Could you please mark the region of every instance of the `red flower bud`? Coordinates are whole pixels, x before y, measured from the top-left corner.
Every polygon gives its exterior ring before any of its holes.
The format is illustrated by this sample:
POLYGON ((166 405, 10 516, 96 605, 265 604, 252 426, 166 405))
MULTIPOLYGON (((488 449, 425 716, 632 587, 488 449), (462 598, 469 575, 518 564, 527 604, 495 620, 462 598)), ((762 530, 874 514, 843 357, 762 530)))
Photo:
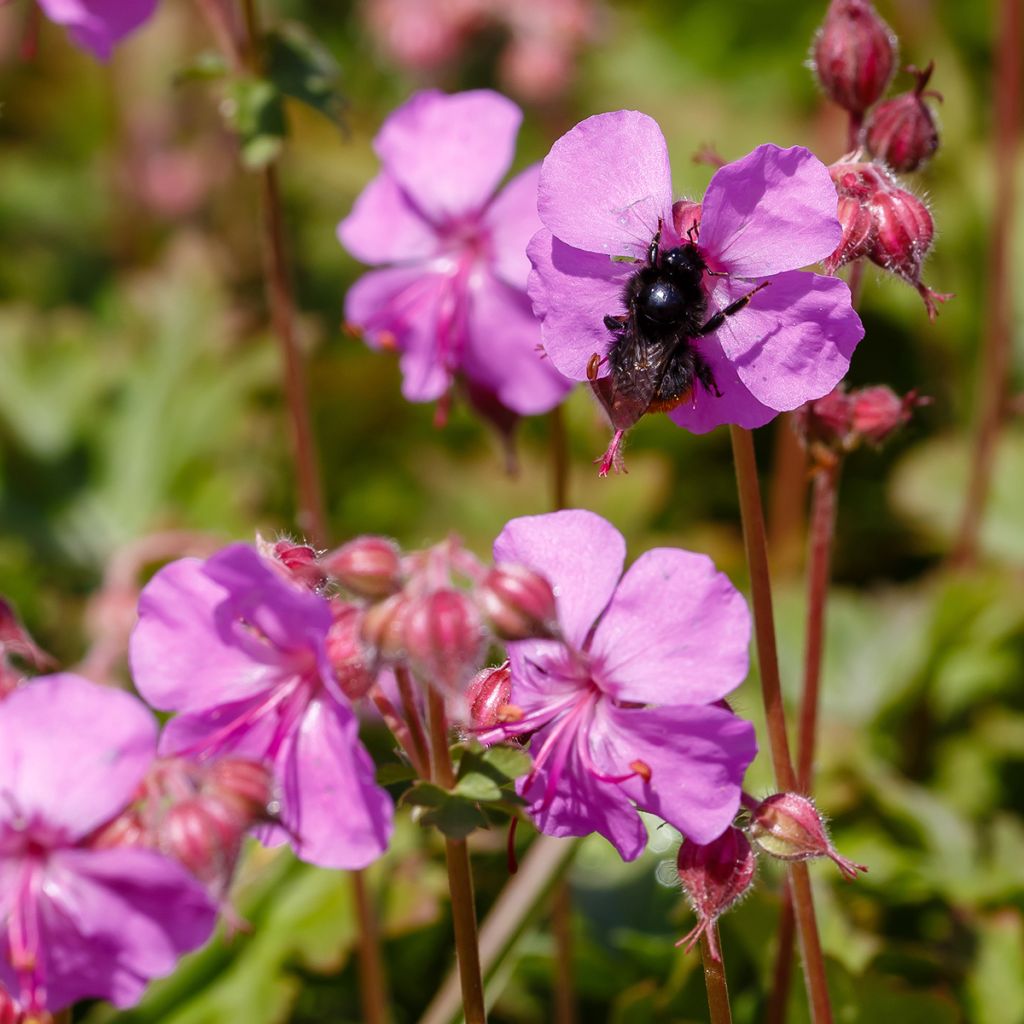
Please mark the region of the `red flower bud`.
POLYGON ((896 37, 868 0, 832 0, 824 22, 819 30, 813 46, 813 64, 818 78, 827 95, 840 106, 856 115, 862 114, 883 95, 894 70, 896 59, 896 37))
POLYGON ((829 839, 823 820, 810 799, 795 793, 779 793, 768 797, 753 810, 749 833, 756 845, 767 854, 782 860, 797 861, 826 856, 835 862, 844 876, 853 879, 867 868, 839 855, 829 839))
POLYGON ((324 586, 326 579, 318 564, 317 550, 307 544, 297 543, 286 537, 272 543, 257 533, 256 546, 260 555, 272 563, 278 571, 295 582, 312 590, 318 591, 324 586))
POLYGON ((677 942, 676 946, 684 946, 686 953, 691 950, 702 934, 707 933, 712 957, 717 960, 722 959, 711 926, 751 888, 756 868, 756 860, 750 844, 741 831, 731 826, 718 838, 708 845, 699 845, 688 840, 683 843, 677 858, 677 869, 681 885, 698 917, 698 923, 689 933, 677 942))
POLYGON ((137 812, 132 808, 128 808, 115 818, 92 833, 86 840, 86 845, 93 849, 106 849, 126 847, 147 846, 149 838, 147 831, 137 812))
POLYGON ((326 638, 326 653, 338 684, 347 697, 353 700, 363 697, 374 683, 377 675, 369 667, 359 638, 362 610, 336 597, 331 602, 333 621, 326 638))
POLYGON ((870 207, 862 200, 849 195, 844 195, 839 198, 837 214, 842 230, 842 238, 838 247, 824 262, 824 268, 828 274, 834 274, 839 267, 869 254, 874 240, 874 221, 870 207))
POLYGON ((355 539, 324 556, 320 563, 324 570, 339 581, 342 586, 359 596, 371 599, 381 599, 394 593, 401 587, 402 577, 400 552, 394 543, 383 537, 367 535, 355 539))
POLYGON ((912 391, 901 398, 885 385, 860 389, 852 394, 852 426, 855 433, 872 444, 878 445, 910 420, 914 408, 928 404, 930 400, 912 391))
POLYGON ((477 673, 471 681, 466 692, 466 699, 469 709, 470 724, 477 729, 485 729, 507 720, 502 711, 510 702, 512 685, 509 661, 500 666, 485 669, 477 673))
POLYGON ((555 597, 550 584, 545 577, 523 565, 515 564, 499 564, 489 571, 475 593, 480 608, 495 634, 502 640, 511 641, 552 636, 557 629, 557 613, 555 597))
POLYGON ((168 811, 160 829, 159 850, 176 860, 203 883, 225 889, 236 860, 248 822, 234 815, 229 808, 215 800, 199 797, 178 802, 168 811))
POLYGON ((841 384, 827 395, 807 403, 796 411, 795 422, 798 433, 806 445, 819 444, 833 450, 843 449, 853 426, 853 400, 841 384))
POLYGON ((263 763, 237 757, 224 757, 212 763, 202 788, 204 794, 228 807, 246 826, 267 820, 273 795, 273 779, 271 770, 263 763))
POLYGON ((369 607, 363 614, 359 623, 359 636, 363 643, 372 649, 373 653, 384 660, 392 660, 402 656, 405 650, 405 623, 412 606, 411 600, 403 593, 398 593, 369 607))
POLYGON ((673 204, 672 210, 673 226, 680 239, 687 239, 691 231, 699 232, 702 213, 702 204, 691 200, 681 199, 673 204))
POLYGON ((406 620, 404 632, 407 656, 414 671, 427 683, 449 693, 459 693, 478 665, 483 652, 485 635, 479 613, 470 599, 463 593, 450 589, 439 589, 414 601, 406 620))
POLYGON ((938 130, 933 113, 924 100, 924 96, 939 96, 933 92, 924 92, 934 66, 932 61, 924 71, 913 68, 906 69, 919 78, 916 87, 910 92, 899 95, 880 104, 871 112, 865 131, 865 141, 871 154, 899 173, 918 170, 935 152, 939 144, 938 130))

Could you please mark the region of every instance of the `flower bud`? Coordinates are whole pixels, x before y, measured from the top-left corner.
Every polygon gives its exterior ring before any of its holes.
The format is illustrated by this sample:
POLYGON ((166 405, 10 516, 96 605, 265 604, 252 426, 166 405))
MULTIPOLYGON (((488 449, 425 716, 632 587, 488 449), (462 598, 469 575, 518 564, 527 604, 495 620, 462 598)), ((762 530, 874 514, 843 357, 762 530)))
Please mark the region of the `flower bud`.
POLYGON ((85 844, 92 849, 106 849, 149 845, 147 831, 136 810, 130 807, 88 836, 85 844))
POLYGON ((402 585, 402 572, 400 552, 394 543, 383 537, 367 535, 355 539, 327 554, 320 562, 324 570, 339 581, 344 588, 361 597, 372 599, 380 599, 395 593, 402 585))
POLYGON ((377 657, 387 660, 391 660, 403 656, 405 649, 405 626, 408 615, 412 607, 412 601, 403 593, 398 593, 369 607, 364 612, 358 624, 359 636, 362 642, 370 648, 377 657))
POLYGON ((318 591, 324 586, 326 579, 318 564, 317 551, 312 546, 285 538, 272 542, 256 534, 256 548, 260 555, 271 563, 280 573, 297 583, 312 590, 318 591))
POLYGON ((887 386, 875 386, 861 389, 852 394, 852 427, 855 434, 875 445, 879 445, 910 420, 914 408, 928 404, 930 400, 913 390, 901 398, 887 386))
POLYGON ((555 598, 551 585, 544 576, 521 564, 499 564, 489 571, 475 593, 480 609, 497 637, 503 640, 511 641, 552 636, 557 628, 557 612, 555 598))
POLYGON ((935 153, 939 144, 938 130, 933 113, 924 100, 924 96, 939 96, 933 92, 924 92, 934 66, 932 61, 925 70, 907 69, 918 78, 917 84, 911 92, 901 94, 878 105, 870 114, 865 131, 865 140, 870 153, 896 171, 903 173, 917 170, 935 153))
POLYGON ((509 662, 507 661, 500 666, 484 669, 476 674, 468 686, 466 694, 470 723, 475 729, 486 729, 505 721, 502 711, 510 702, 512 685, 509 662))
POLYGON ((484 648, 484 633, 479 613, 473 603, 464 593, 451 589, 438 589, 414 601, 406 621, 404 630, 407 656, 414 671, 426 682, 448 693, 458 693, 477 667, 484 648))
POLYGON ((336 597, 331 601, 332 623, 328 631, 325 644, 327 656, 339 686, 349 699, 356 700, 364 696, 374 684, 377 675, 368 666, 359 637, 362 610, 336 597))
POLYGON ((853 879, 867 868, 839 855, 829 839, 823 820, 810 799, 795 793, 779 793, 768 797, 753 809, 749 833, 755 844, 768 855, 787 861, 797 861, 826 856, 835 862, 844 876, 853 879))
POLYGON ((248 822, 232 813, 231 809, 215 800, 197 797, 174 804, 161 823, 159 849, 168 856, 176 860, 200 881, 225 889, 237 858, 248 822))
POLYGON ((684 199, 680 199, 673 204, 672 210, 673 226, 680 239, 687 239, 691 231, 699 232, 702 213, 702 203, 684 199))
POLYGON ((839 197, 837 214, 842 230, 842 236, 839 246, 823 263, 826 272, 831 275, 841 266, 868 255, 874 240, 874 221, 870 207, 862 200, 849 195, 844 195, 839 197))
POLYGON ((830 450, 841 450, 845 445, 853 426, 853 400, 841 384, 824 397, 808 402, 795 412, 795 424, 801 440, 808 446, 821 445, 830 450))
POLYGON ((263 763, 238 757, 224 757, 213 762, 201 788, 204 794, 230 808, 240 821, 250 825, 267 820, 269 807, 273 798, 273 776, 269 768, 263 763))
POLYGON ((813 46, 813 65, 819 81, 829 98, 854 115, 861 115, 882 96, 894 70, 896 59, 896 37, 868 0, 832 0, 824 22, 819 30, 813 46))
POLYGON ((686 953, 691 950, 703 933, 707 932, 712 959, 721 960, 712 926, 723 913, 729 909, 751 888, 756 868, 756 859, 749 842, 741 831, 731 826, 710 844, 700 845, 687 840, 681 846, 677 859, 677 869, 680 883, 698 918, 698 923, 689 933, 677 942, 676 946, 684 946, 686 953))
POLYGON ((14 655, 38 671, 54 667, 56 663, 52 657, 37 645, 9 602, 0 597, 0 678, 4 677, 4 670, 8 657, 14 655))

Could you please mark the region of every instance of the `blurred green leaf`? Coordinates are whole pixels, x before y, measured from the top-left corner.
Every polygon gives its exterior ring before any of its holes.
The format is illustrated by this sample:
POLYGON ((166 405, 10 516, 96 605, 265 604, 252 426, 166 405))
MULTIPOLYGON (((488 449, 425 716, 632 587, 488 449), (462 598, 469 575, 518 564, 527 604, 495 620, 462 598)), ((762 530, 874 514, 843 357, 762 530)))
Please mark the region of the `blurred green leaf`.
POLYGON ((223 55, 218 51, 203 51, 194 57, 175 74, 175 83, 181 83, 191 81, 206 81, 217 80, 225 76, 229 70, 227 63, 223 55))
POLYGON ((253 170, 260 169, 274 160, 280 154, 287 131, 287 126, 281 92, 274 83, 264 78, 242 76, 234 79, 228 84, 221 108, 229 127, 238 135, 243 165, 253 170))
POLYGON ((488 775, 478 772, 469 772, 459 778, 454 793, 475 801, 497 801, 501 799, 502 793, 498 783, 488 775))
POLYGON ((341 125, 345 102, 340 90, 341 69, 331 52, 301 22, 289 21, 278 24, 266 37, 267 49, 266 74, 280 92, 308 105, 336 123, 341 125))

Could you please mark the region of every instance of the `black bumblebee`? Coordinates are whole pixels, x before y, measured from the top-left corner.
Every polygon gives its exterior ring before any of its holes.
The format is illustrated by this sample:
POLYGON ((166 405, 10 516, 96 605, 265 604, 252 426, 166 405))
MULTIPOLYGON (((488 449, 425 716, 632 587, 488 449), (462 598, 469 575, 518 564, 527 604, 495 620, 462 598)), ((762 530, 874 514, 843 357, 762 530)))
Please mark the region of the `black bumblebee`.
POLYGON ((605 325, 617 338, 607 357, 612 372, 602 379, 597 376, 602 360, 595 353, 588 367, 588 380, 618 433, 627 430, 649 411, 667 411, 687 400, 697 382, 709 393, 721 398, 712 370, 693 341, 718 329, 726 318, 741 310, 768 281, 707 319, 707 299, 702 286, 704 273, 711 273, 690 234, 687 243, 660 253, 661 225, 648 247, 647 263, 635 272, 624 289, 623 301, 628 311, 625 315, 603 317, 605 325))

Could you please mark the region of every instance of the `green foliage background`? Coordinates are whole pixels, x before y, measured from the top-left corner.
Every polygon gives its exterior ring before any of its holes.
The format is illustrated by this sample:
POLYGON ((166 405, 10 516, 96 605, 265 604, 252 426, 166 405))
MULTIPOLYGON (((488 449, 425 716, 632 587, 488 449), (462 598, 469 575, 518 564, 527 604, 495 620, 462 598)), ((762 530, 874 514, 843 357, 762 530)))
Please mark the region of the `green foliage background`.
MULTIPOLYGON (((15 58, 22 7, 0 8, 0 236, 0 592, 14 602, 39 641, 69 667, 131 623, 130 603, 103 572, 117 553, 154 531, 192 531, 222 541, 293 530, 293 489, 277 352, 264 324, 255 179, 239 167, 219 85, 178 74, 210 45, 190 4, 165 0, 157 17, 103 68, 69 47, 60 31, 44 23, 35 60, 15 58), (181 161, 170 185, 158 179, 172 157, 181 161)), ((933 84, 944 93, 942 150, 913 186, 929 195, 940 236, 924 277, 937 289, 958 294, 931 326, 914 291, 869 269, 862 310, 867 331, 849 380, 919 390, 935 399, 885 450, 855 453, 844 470, 826 665, 818 796, 842 851, 872 870, 850 886, 827 864, 812 868, 841 1022, 1024 1022, 1024 528, 1024 431, 1006 430, 984 532, 984 565, 972 573, 952 573, 943 563, 961 507, 988 290, 986 258, 992 210, 991 6, 948 0, 880 0, 878 7, 902 38, 904 62, 938 64, 933 84)), ((385 115, 421 83, 380 58, 351 2, 264 4, 267 20, 296 19, 341 63, 345 128, 290 99, 280 169, 333 537, 382 531, 413 547, 457 530, 481 555, 509 516, 546 511, 550 503, 549 423, 522 424, 519 475, 508 477, 498 442, 461 407, 445 430, 432 429, 432 409, 401 401, 397 365, 341 332, 343 293, 362 270, 336 243, 333 229, 377 168, 369 143, 385 115)), ((527 110, 516 166, 540 160, 555 137, 588 113, 629 107, 652 113, 666 130, 679 194, 700 194, 711 172, 689 158, 705 142, 731 160, 762 142, 808 145, 828 162, 842 154, 845 122, 825 104, 803 62, 825 2, 623 0, 605 7, 598 38, 581 54, 569 97, 527 110)), ((345 878, 257 852, 246 863, 237 901, 254 928, 197 955, 122 1020, 176 1024, 358 1021, 351 899, 345 878)), ((672 948, 692 920, 659 864, 674 854, 664 828, 640 862, 622 866, 602 839, 585 842, 569 873, 574 898, 575 982, 584 1021, 700 1021, 707 1015, 696 960, 672 948)), ((591 462, 607 438, 594 404, 579 390, 567 403, 573 503, 607 515, 626 534, 633 556, 658 543, 706 550, 742 586, 744 571, 727 435, 691 436, 654 417, 630 435, 629 475, 599 482, 591 462)), ((438 847, 409 824, 371 876, 381 906, 398 1023, 417 1019, 451 961, 438 847)), ((773 957, 781 873, 764 864, 757 892, 722 922, 736 1021, 760 1021, 773 957)), ((550 1020, 553 940, 539 912, 497 972, 495 1022, 550 1020)), ((800 678, 803 620, 799 546, 776 551, 783 674, 792 696, 800 678)), ((494 84, 495 41, 484 40, 439 79, 445 89, 494 84)), ((502 835, 489 832, 478 840, 480 907, 486 911, 505 879, 502 835)), ((758 433, 768 490, 779 429, 775 424, 758 433)), ((760 723, 756 682, 747 682, 736 708, 760 723)), ((759 756, 748 781, 753 793, 770 792, 770 769, 759 756)), ((1020 382, 1022 289, 1016 288, 1015 384, 1020 382)), ((798 984, 789 1020, 807 1019, 798 984)), ((109 1020, 109 1010, 83 1007, 81 1019, 109 1020)))

